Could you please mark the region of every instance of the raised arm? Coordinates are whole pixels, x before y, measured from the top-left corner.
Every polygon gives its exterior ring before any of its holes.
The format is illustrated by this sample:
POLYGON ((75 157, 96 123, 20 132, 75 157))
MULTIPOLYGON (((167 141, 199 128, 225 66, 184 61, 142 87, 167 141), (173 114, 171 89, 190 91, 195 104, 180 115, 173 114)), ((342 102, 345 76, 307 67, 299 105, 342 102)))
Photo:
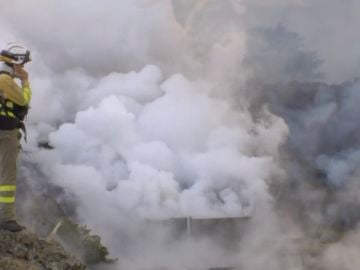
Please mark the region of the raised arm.
POLYGON ((23 106, 24 106, 28 105, 31 99, 31 95, 32 95, 28 79, 27 78, 22 80, 22 87, 19 87, 15 82, 9 75, 5 74, 0 74, 0 94, 5 98, 10 100, 18 105, 23 106))

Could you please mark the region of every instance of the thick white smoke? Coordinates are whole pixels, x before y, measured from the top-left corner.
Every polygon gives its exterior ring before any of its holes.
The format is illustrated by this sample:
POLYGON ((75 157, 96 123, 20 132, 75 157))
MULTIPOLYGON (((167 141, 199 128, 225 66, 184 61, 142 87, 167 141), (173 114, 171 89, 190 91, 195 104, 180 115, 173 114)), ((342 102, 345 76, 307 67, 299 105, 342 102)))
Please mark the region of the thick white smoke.
MULTIPOLYGON (((334 1, 257 1, 211 0, 205 1, 179 0, 109 0, 90 4, 84 0, 69 3, 38 0, 24 2, 15 0, 0 9, 0 46, 17 39, 32 49, 34 61, 29 66, 33 97, 29 123, 29 143, 25 146, 48 180, 61 187, 76 200, 77 220, 88 225, 103 237, 113 256, 120 258, 117 269, 143 269, 166 265, 178 269, 189 267, 234 266, 247 270, 270 269, 303 269, 297 241, 303 238, 302 232, 289 217, 274 211, 276 200, 269 189, 286 179, 280 153, 288 137, 289 128, 282 118, 271 113, 264 103, 257 104, 259 98, 268 95, 247 84, 248 80, 273 83, 279 81, 326 79, 333 82, 352 78, 358 72, 360 55, 356 52, 350 58, 348 51, 354 47, 352 30, 341 31, 345 24, 345 17, 332 14, 341 6, 355 26, 357 19, 351 11, 359 5, 353 1, 345 4, 334 1), (208 239, 193 241, 188 239, 169 242, 167 226, 149 226, 147 222, 186 217, 201 218, 229 218, 250 217, 241 243, 227 253, 208 239), (38 142, 49 141, 54 148, 50 151, 37 148, 38 142), (324 27, 329 35, 317 35, 324 27), (338 47, 337 39, 342 40, 343 49, 338 47), (261 260, 256 259, 259 253, 264 255, 261 260)), ((306 155, 312 153, 317 166, 329 172, 329 179, 335 182, 357 165, 329 155, 319 155, 311 146, 319 144, 318 130, 327 124, 336 107, 336 101, 322 104, 303 114, 304 129, 314 133, 310 140, 295 123, 290 130, 300 131, 289 138, 306 155)), ((327 249, 321 257, 326 265, 329 261, 335 246, 327 249)), ((292 119, 283 109, 284 100, 277 111, 289 123, 292 119)), ((345 156, 350 160, 357 160, 356 152, 345 156)))

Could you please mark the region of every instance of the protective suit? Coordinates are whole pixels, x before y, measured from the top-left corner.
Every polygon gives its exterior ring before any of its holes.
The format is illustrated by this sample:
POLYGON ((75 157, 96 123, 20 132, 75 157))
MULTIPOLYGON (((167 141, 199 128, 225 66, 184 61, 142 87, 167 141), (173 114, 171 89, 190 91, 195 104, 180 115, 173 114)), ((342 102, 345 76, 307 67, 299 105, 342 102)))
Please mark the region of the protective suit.
POLYGON ((15 63, 11 61, 13 55, 14 61, 18 60, 17 56, 24 56, 20 53, 15 53, 11 54, 11 50, 1 51, 0 60, 4 62, 0 64, 0 229, 15 231, 19 231, 25 228, 16 223, 16 212, 15 210, 16 192, 17 161, 20 148, 20 128, 24 127, 23 122, 25 116, 31 99, 31 90, 29 84, 27 73, 22 69, 25 62, 15 63), (27 75, 17 75, 15 71, 20 69, 27 75), (20 78, 21 84, 17 84, 16 77, 20 78))

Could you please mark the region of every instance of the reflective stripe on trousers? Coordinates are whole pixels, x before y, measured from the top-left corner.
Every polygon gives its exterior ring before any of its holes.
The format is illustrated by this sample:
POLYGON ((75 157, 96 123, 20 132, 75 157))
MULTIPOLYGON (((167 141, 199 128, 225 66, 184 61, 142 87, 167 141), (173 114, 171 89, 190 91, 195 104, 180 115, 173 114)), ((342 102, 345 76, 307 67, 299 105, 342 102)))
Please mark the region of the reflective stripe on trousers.
POLYGON ((14 185, 0 185, 0 203, 15 203, 15 196, 16 186, 14 185))
POLYGON ((18 136, 18 130, 17 129, 13 130, 0 130, 0 222, 8 220, 16 220, 15 207, 16 178, 17 165, 17 159, 20 147, 18 136))

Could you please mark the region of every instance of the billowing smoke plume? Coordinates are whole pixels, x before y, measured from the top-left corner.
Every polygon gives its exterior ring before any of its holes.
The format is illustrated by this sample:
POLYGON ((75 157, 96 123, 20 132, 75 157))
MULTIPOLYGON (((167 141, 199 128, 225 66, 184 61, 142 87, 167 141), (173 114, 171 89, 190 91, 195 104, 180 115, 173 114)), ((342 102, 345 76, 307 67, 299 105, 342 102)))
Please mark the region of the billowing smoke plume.
MULTIPOLYGON (((73 218, 88 225, 103 237, 112 254, 120 259, 115 269, 150 269, 166 265, 176 269, 230 266, 248 270, 267 269, 352 269, 351 264, 344 266, 333 254, 350 258, 356 247, 350 237, 328 241, 323 249, 317 247, 326 235, 324 227, 333 233, 334 228, 355 229, 359 216, 352 212, 359 203, 356 195, 359 188, 357 181, 359 161, 357 111, 359 83, 354 79, 359 71, 360 55, 356 49, 360 39, 355 34, 359 4, 355 1, 295 0, 290 1, 188 0, 109 0, 90 4, 84 0, 68 3, 39 0, 27 2, 14 0, 0 8, 0 46, 9 41, 22 41, 32 50, 34 62, 28 65, 34 94, 28 122, 29 141, 25 148, 47 181, 64 189, 64 199, 71 197, 76 213, 73 218), (161 222, 183 218, 206 219, 230 218, 243 219, 235 230, 242 236, 229 250, 215 244, 213 238, 174 238, 170 229, 161 222), (45 151, 37 146, 47 141, 54 149, 45 151)), ((225 232, 220 230, 214 233, 222 236, 225 232)))

